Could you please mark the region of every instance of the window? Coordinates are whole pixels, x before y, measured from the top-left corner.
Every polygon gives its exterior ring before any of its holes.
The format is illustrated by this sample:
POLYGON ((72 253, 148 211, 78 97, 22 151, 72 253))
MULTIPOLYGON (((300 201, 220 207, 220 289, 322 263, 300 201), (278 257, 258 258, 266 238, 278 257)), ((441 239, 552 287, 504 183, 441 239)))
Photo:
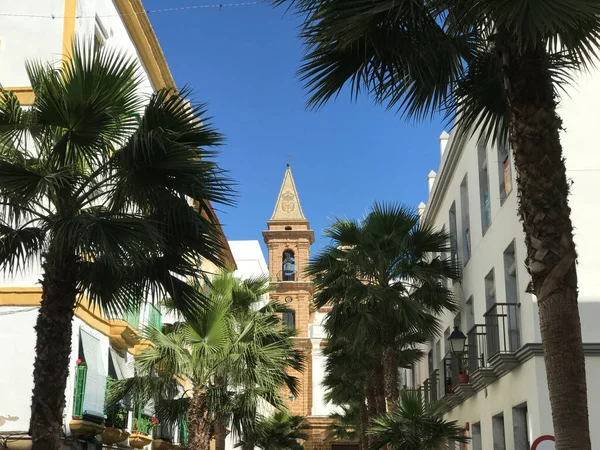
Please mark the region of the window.
POLYGON ((467 332, 472 329, 475 324, 474 312, 473 297, 471 295, 465 303, 466 326, 466 330, 467 332))
POLYGON ((454 202, 453 202, 449 212, 449 225, 450 241, 451 259, 452 263, 458 265, 458 259, 457 236, 457 227, 456 210, 456 206, 454 202))
POLYGON ((482 450, 482 444, 481 427, 480 423, 476 423, 472 424, 472 449, 475 450, 482 450))
POLYGON ((449 327, 445 329, 444 336, 444 355, 446 355, 451 349, 450 350, 449 337, 451 332, 449 327))
POLYGON ((512 190, 512 174, 510 154, 510 148, 508 142, 504 145, 499 145, 497 149, 498 159, 499 190, 501 203, 503 203, 512 190))
POLYGON ((295 256, 293 250, 286 250, 283 254, 282 261, 282 265, 283 281, 295 281, 295 256))
POLYGON ((109 34, 102 24, 100 17, 96 15, 95 21, 94 34, 94 49, 97 51, 101 49, 105 45, 106 41, 109 37, 109 34))
POLYGON ((87 365, 87 373, 85 381, 85 385, 83 403, 83 414, 86 414, 100 417, 104 417, 104 405, 106 384, 107 372, 104 362, 99 339, 82 329, 80 331, 80 344, 83 351, 84 360, 81 364, 87 365))
POLYGON ((292 227, 290 226, 286 226, 285 229, 287 231, 291 231, 292 229, 292 227))
POLYGON ((284 326, 288 328, 295 329, 295 311, 291 310, 287 310, 282 313, 282 322, 284 326))
POLYGON ((514 446, 515 450, 529 450, 530 448, 528 428, 528 417, 527 402, 517 407, 513 408, 513 420, 514 442, 514 446))
POLYGON ((482 233, 485 233, 491 222, 491 212, 489 182, 487 152, 486 146, 481 142, 478 146, 479 185, 481 213, 482 233))
POLYGON ((489 310, 496 302, 495 278, 494 273, 494 269, 492 269, 485 278, 485 286, 486 306, 486 310, 489 310))
POLYGON ((504 423, 504 418, 502 413, 497 415, 492 418, 493 436, 493 450, 505 450, 506 448, 505 438, 504 423))
POLYGON ((505 278, 506 296, 506 303, 518 303, 518 293, 516 269, 515 248, 515 244, 513 240, 510 245, 506 249, 503 254, 505 278))
POLYGON ((504 327, 508 329, 509 349, 515 352, 520 346, 519 306, 516 264, 515 251, 515 243, 513 240, 510 245, 505 250, 503 255, 504 263, 504 273, 506 298, 505 303, 508 303, 503 311, 506 315, 507 324, 504 327))
POLYGON ((471 255, 470 221, 469 214, 469 205, 468 182, 467 175, 465 175, 460 187, 460 199, 462 235, 464 244, 463 249, 463 260, 465 264, 469 259, 471 255))

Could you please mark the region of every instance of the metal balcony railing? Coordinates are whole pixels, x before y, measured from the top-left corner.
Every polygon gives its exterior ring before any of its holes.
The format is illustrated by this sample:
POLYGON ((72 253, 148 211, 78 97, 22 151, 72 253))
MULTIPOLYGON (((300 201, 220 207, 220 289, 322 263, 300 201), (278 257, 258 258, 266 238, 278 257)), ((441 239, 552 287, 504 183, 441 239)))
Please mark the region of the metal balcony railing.
POLYGON ((142 433, 148 435, 152 435, 152 431, 155 423, 152 423, 151 418, 147 416, 142 414, 142 407, 136 407, 137 415, 133 418, 132 423, 132 431, 142 433))
POLYGON ((430 374, 429 379, 428 389, 429 387, 428 394, 428 399, 431 403, 437 401, 440 397, 440 389, 439 370, 437 369, 430 374))
POLYGON ((446 395, 454 393, 454 388, 459 382, 459 362, 457 358, 449 352, 446 356, 441 362, 443 369, 444 373, 443 384, 443 395, 446 395))
POLYGON ((496 303, 484 314, 485 322, 485 329, 488 354, 486 355, 488 359, 498 353, 513 353, 521 347, 519 323, 520 323, 519 312, 520 304, 514 303, 496 303))
POLYGON ((467 346, 468 370, 472 372, 478 369, 488 367, 488 350, 487 341, 486 326, 481 324, 475 324, 467 333, 467 346))

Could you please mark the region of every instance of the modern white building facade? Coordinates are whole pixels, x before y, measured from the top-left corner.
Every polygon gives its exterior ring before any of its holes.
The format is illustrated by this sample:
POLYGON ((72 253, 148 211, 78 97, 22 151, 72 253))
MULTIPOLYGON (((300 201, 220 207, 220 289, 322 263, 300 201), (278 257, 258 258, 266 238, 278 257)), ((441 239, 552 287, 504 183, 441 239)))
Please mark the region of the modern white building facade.
MULTIPOLYGON (((465 427, 472 441, 466 447, 475 450, 529 450, 533 441, 542 435, 553 435, 553 430, 540 334, 536 297, 527 292, 530 279, 524 264, 526 253, 522 228, 518 218, 515 169, 508 149, 481 143, 475 138, 461 145, 445 132, 440 137, 441 161, 437 172, 429 172, 429 202, 418 207, 423 220, 451 234, 451 251, 449 255, 457 261, 462 271, 462 281, 451 286, 460 304, 460 312, 456 315, 448 313, 441 318, 444 333, 425 348, 426 356, 414 369, 414 387, 422 389, 427 399, 449 398, 452 406, 446 417, 465 427), (456 326, 467 335, 467 350, 461 364, 469 383, 459 383, 459 362, 450 353, 448 337, 456 326)), ((562 136, 568 175, 574 182, 570 199, 578 254, 579 296, 588 386, 588 397, 593 448, 600 445, 600 429, 593 424, 600 423, 600 395, 592 383, 600 377, 600 328, 596 325, 600 315, 600 286, 597 282, 600 246, 596 230, 599 218, 597 193, 600 188, 600 155, 596 148, 595 128, 600 116, 592 106, 600 102, 600 78, 593 73, 580 78, 580 84, 571 90, 561 105, 560 111, 566 130, 562 136)))

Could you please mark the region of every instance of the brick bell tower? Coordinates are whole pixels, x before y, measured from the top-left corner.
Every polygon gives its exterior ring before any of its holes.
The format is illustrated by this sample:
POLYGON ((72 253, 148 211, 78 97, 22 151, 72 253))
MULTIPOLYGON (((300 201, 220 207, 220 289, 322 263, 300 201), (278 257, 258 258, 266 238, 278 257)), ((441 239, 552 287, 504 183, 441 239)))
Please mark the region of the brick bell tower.
POLYGON ((284 313, 282 318, 285 325, 295 327, 297 331, 296 346, 303 350, 306 358, 304 374, 295 373, 301 383, 297 398, 286 392, 285 396, 291 413, 297 415, 310 416, 312 407, 312 364, 311 355, 312 345, 309 336, 309 326, 311 322, 311 303, 313 291, 313 283, 304 273, 310 258, 310 247, 314 241, 314 233, 303 213, 289 163, 288 164, 272 217, 267 223, 268 230, 263 231, 264 241, 268 249, 268 260, 270 279, 273 290, 270 294, 271 299, 284 303, 292 311, 284 313))

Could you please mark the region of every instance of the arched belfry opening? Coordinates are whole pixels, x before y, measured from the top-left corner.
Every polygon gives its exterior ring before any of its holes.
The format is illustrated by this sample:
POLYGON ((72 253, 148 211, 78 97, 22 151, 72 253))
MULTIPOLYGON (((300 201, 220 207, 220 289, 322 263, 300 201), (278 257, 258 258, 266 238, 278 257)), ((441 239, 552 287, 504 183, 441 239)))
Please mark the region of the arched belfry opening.
POLYGON ((288 249, 283 252, 282 259, 282 277, 283 281, 295 281, 296 271, 295 259, 295 255, 293 251, 288 249))

